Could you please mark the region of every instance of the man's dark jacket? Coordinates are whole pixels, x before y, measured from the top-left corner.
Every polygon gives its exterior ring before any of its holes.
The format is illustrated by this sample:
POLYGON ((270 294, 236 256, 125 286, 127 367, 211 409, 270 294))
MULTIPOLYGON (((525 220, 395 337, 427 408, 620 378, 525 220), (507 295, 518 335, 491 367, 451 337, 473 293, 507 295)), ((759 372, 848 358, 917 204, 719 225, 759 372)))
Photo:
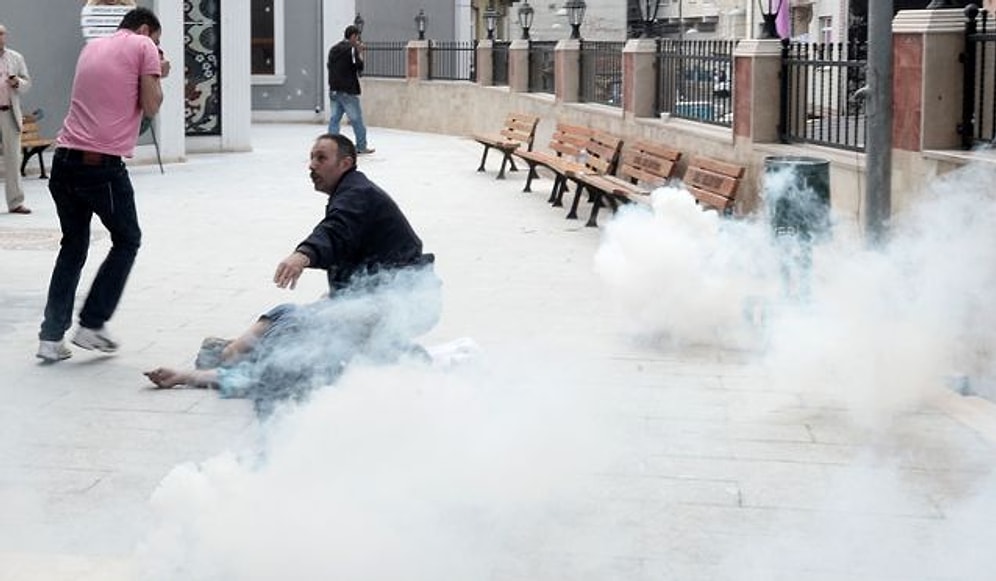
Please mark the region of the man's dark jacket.
POLYGON ((373 183, 360 171, 353 169, 344 174, 327 204, 325 217, 315 228, 309 237, 298 246, 296 250, 310 257, 310 268, 327 269, 330 291, 347 287, 355 274, 376 272, 386 269, 430 264, 434 255, 422 253, 422 243, 399 208, 389 195, 373 183))
POLYGON ((362 73, 364 66, 362 58, 354 50, 348 39, 344 39, 329 49, 327 65, 330 91, 337 91, 358 96, 361 92, 358 76, 362 73))

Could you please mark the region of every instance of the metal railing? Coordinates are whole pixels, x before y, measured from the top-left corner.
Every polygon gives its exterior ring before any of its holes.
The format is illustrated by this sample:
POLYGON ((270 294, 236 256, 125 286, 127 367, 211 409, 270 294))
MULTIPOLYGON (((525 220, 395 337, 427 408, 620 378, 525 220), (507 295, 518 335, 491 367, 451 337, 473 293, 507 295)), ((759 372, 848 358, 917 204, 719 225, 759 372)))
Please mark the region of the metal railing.
POLYGON ((662 39, 658 41, 657 58, 657 113, 725 127, 732 127, 733 112, 732 105, 732 72, 733 52, 736 42, 728 40, 678 40, 662 39))
POLYGON ((783 143, 801 142, 854 151, 864 151, 867 122, 860 90, 866 83, 867 43, 802 43, 783 40, 780 103, 779 137, 783 143))
POLYGON ((495 40, 492 46, 492 64, 493 84, 497 86, 507 86, 509 83, 509 49, 511 42, 506 40, 495 40))
POLYGON ((405 78, 407 73, 406 62, 406 40, 396 42, 375 42, 365 43, 364 68, 363 76, 372 77, 405 78))
POLYGON ((580 52, 580 84, 579 99, 582 102, 596 103, 622 107, 622 52, 625 42, 603 41, 582 41, 580 52))
POLYGON ((459 80, 476 81, 476 55, 477 41, 434 41, 430 42, 428 51, 429 71, 428 78, 434 80, 459 80))
POLYGON ((967 10, 966 39, 963 63, 964 71, 963 84, 962 120, 958 127, 963 147, 968 150, 974 147, 996 145, 996 30, 991 26, 990 13, 986 10, 977 11, 967 10))
POLYGON ((557 41, 530 41, 528 52, 529 73, 528 78, 528 91, 539 93, 555 93, 554 57, 554 51, 557 41))

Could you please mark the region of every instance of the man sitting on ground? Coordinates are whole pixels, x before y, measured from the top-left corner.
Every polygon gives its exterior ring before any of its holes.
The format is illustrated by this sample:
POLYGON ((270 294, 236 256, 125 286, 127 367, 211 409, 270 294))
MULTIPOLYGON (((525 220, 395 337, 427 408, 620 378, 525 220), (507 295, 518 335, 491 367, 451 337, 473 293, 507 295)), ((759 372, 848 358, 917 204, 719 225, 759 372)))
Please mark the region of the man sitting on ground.
POLYGON ((352 141, 341 135, 325 134, 318 137, 311 150, 309 169, 315 190, 329 195, 325 217, 305 240, 277 266, 273 281, 281 288, 294 288, 305 268, 324 269, 328 275, 329 297, 308 305, 280 305, 260 317, 243 335, 231 342, 205 345, 215 356, 203 352, 196 369, 182 370, 161 367, 145 373, 156 386, 165 388, 180 385, 218 388, 229 397, 254 397, 258 402, 302 395, 314 387, 330 382, 349 358, 360 353, 376 358, 394 357, 412 348, 411 339, 431 329, 438 319, 441 306, 439 281, 432 268, 433 254, 423 254, 421 241, 393 199, 356 168, 356 151, 352 141))

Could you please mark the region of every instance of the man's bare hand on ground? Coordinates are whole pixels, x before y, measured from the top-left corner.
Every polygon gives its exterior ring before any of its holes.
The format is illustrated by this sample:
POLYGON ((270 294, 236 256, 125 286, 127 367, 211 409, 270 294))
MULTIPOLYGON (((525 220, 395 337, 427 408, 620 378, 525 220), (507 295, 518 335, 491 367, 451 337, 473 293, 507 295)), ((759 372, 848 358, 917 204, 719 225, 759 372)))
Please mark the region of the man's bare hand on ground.
POLYGON ((310 265, 310 260, 308 256, 299 252, 294 252, 279 263, 274 278, 275 284, 280 288, 289 288, 294 289, 298 280, 306 267, 310 265))

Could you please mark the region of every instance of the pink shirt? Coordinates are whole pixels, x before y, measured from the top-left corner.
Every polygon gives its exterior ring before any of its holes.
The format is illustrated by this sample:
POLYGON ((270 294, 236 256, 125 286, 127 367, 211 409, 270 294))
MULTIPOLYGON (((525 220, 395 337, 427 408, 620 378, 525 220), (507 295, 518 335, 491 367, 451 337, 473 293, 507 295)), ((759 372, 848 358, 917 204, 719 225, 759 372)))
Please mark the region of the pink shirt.
POLYGON ((127 30, 118 30, 114 35, 93 40, 84 47, 78 60, 69 110, 56 140, 57 146, 129 157, 133 154, 142 117, 139 95, 140 95, 140 75, 161 75, 161 64, 157 46, 149 37, 127 30))

